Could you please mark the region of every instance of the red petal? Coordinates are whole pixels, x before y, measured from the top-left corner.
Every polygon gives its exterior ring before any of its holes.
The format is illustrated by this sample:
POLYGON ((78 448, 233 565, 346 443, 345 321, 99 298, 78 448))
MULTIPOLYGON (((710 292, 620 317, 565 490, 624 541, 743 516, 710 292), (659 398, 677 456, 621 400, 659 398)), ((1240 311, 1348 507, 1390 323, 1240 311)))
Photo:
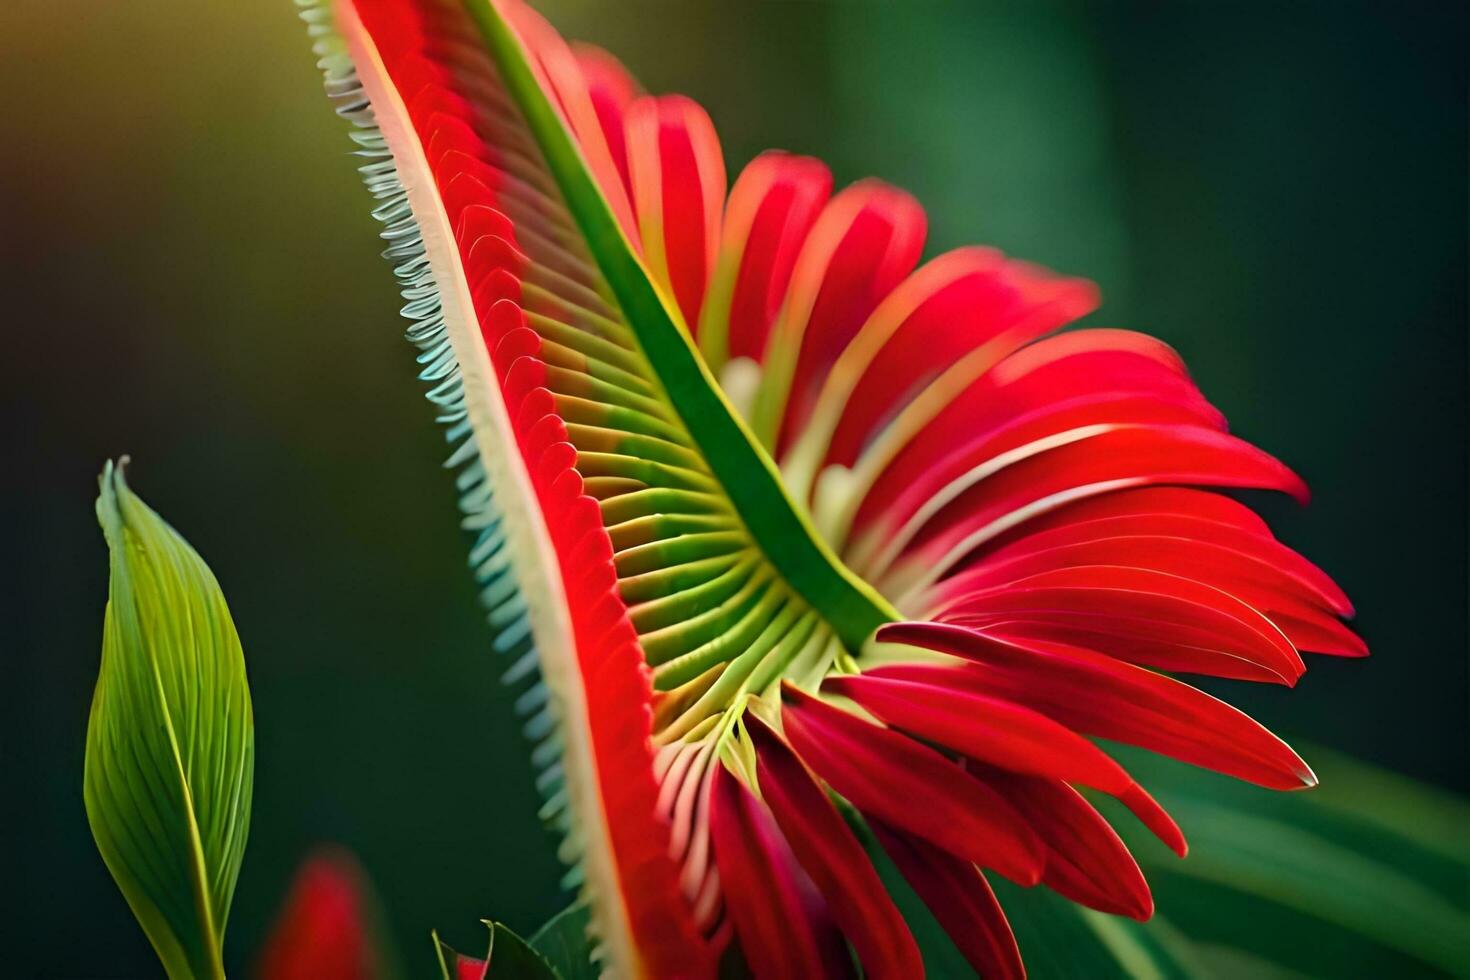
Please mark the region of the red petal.
MULTIPOLYGON (((722 245, 717 267, 733 278, 727 306, 711 306, 702 316, 728 318, 726 349, 705 351, 714 366, 719 366, 726 358, 747 357, 760 361, 764 357, 767 338, 785 296, 799 251, 831 191, 832 179, 827 167, 815 159, 767 151, 748 164, 734 184, 726 209, 722 245)), ((701 341, 704 345, 707 328, 701 327, 701 341)))
POLYGON ((853 384, 831 442, 828 461, 850 466, 869 437, 925 384, 955 363, 983 346, 992 362, 998 362, 1020 345, 1091 311, 1097 305, 1097 289, 1086 281, 1060 278, 1032 265, 1009 259, 989 248, 963 248, 941 255, 920 268, 885 298, 863 329, 883 321, 895 321, 891 333, 853 384))
POLYGON ((986 371, 977 365, 973 380, 934 413, 889 462, 863 502, 859 525, 887 508, 917 480, 924 481, 923 499, 960 475, 975 462, 1063 429, 1055 426, 1040 432, 1016 424, 1024 419, 1041 416, 1060 405, 1128 396, 1169 403, 1203 426, 1223 429, 1222 416, 1202 398, 1171 348, 1154 339, 1130 331, 1093 329, 1066 333, 1039 341, 1012 353, 1002 348, 986 371))
POLYGON ((263 946, 255 975, 270 980, 372 980, 383 975, 374 941, 370 935, 362 872, 355 860, 345 852, 328 849, 309 858, 297 872, 285 902, 263 946))
POLYGON ((905 643, 962 657, 971 662, 953 667, 924 664, 886 666, 867 671, 870 675, 973 690, 1023 703, 1082 733, 1134 745, 1271 788, 1296 789, 1317 783, 1309 767, 1283 742, 1239 710, 1177 680, 1084 649, 1043 641, 985 636, 963 627, 930 623, 900 623, 880 629, 879 642, 905 643))
POLYGON ((920 255, 926 231, 925 213, 909 194, 876 181, 862 181, 845 189, 830 200, 807 237, 794 269, 779 326, 784 343, 799 351, 794 364, 788 363, 783 370, 791 373, 772 389, 783 397, 779 417, 765 419, 781 436, 776 442, 778 459, 792 435, 804 422, 821 377, 879 302, 912 270, 920 255))
POLYGON ((706 112, 696 103, 684 96, 640 97, 627 110, 626 128, 629 168, 640 233, 650 270, 676 301, 691 332, 697 327, 704 295, 720 239, 720 226, 727 179, 718 138, 706 112))
POLYGON ((589 91, 588 80, 576 55, 551 25, 526 3, 504 3, 498 9, 520 37, 528 52, 531 66, 579 144, 588 167, 597 181, 613 212, 629 235, 634 236, 636 229, 633 211, 613 152, 605 135, 597 107, 589 91))
POLYGON ((1053 566, 1084 562, 1147 567, 1214 585, 1260 609, 1299 649, 1344 656, 1366 656, 1367 646, 1335 617, 1353 615, 1353 606, 1339 587, 1320 569, 1274 539, 1260 518, 1241 504, 1214 493, 1178 488, 1147 488, 1100 495, 1045 514, 997 538, 978 553, 967 570, 937 584, 925 599, 928 616, 984 584, 1038 570, 1040 561, 1053 566))
POLYGON ((1080 783, 1118 796, 1134 784, 1124 769, 1091 742, 1048 717, 1010 701, 977 693, 867 675, 828 676, 822 689, 846 696, 887 724, 961 754, 1010 770, 1080 783))
POLYGON ((1215 492, 1190 488, 1164 486, 1129 489, 1088 497, 1031 519, 1013 531, 997 537, 994 546, 1000 547, 1020 537, 1054 528, 1078 523, 1117 518, 1139 520, 1141 529, 1154 527, 1153 521, 1165 522, 1160 527, 1173 527, 1169 522, 1175 519, 1210 522, 1260 537, 1271 538, 1270 529, 1258 514, 1242 503, 1215 492))
POLYGON ((921 955, 907 927, 860 844, 829 799, 788 745, 772 730, 752 714, 747 712, 743 719, 756 749, 759 789, 794 854, 827 901, 832 915, 856 951, 867 977, 902 980, 924 975, 921 955))
MULTIPOLYGON (((907 547, 906 563, 917 568, 933 568, 941 559, 979 546, 1025 516, 1084 497, 1126 487, 1156 484, 1185 484, 1276 489, 1304 497, 1306 489, 1299 479, 1277 460, 1233 436, 1194 425, 1121 425, 1079 429, 1016 450, 1014 455, 968 476, 949 493, 957 492, 933 517, 926 517, 907 547)), ((870 535, 877 540, 911 519, 944 487, 919 479, 897 501, 870 535)))
POLYGON ((1183 855, 1185 842, 1177 826, 1119 764, 1088 740, 1045 715, 1008 700, 976 692, 871 675, 829 677, 823 687, 849 697, 884 722, 962 754, 1000 768, 1085 785, 1113 795, 1130 807, 1167 845, 1183 855))
POLYGON ((944 612, 943 621, 975 627, 999 626, 1002 633, 1074 643, 1146 666, 1233 678, 1294 683, 1305 670, 1299 655, 1278 628, 1256 610, 1218 589, 1187 579, 1145 569, 1110 566, 1083 566, 1052 570, 960 599, 944 612))
POLYGON ((588 92, 610 152, 628 195, 632 195, 632 185, 629 175, 624 120, 627 109, 638 92, 638 85, 622 64, 613 56, 601 48, 585 44, 573 43, 571 47, 586 82, 588 92))
POLYGON ((818 775, 861 811, 923 837, 942 848, 1027 886, 1039 882, 1043 863, 1038 842, 1019 815, 1003 799, 939 753, 894 730, 877 726, 810 696, 787 684, 784 688, 783 723, 793 747, 818 775))
POLYGON ((843 976, 851 973, 851 961, 823 901, 800 867, 766 806, 721 764, 716 766, 712 791, 712 831, 722 890, 746 959, 756 976, 797 980, 821 976, 843 976))
POLYGON ((1249 600, 1245 592, 1278 592, 1325 607, 1341 615, 1351 615, 1352 608, 1342 591, 1321 571, 1288 548, 1268 536, 1202 519, 1167 514, 1136 517, 1125 516, 1064 523, 1026 536, 987 553, 969 577, 976 586, 990 580, 1016 579, 1043 569, 1082 564, 1108 564, 1150 568, 1207 582, 1231 583, 1224 589, 1249 600))
POLYGON ((1266 608, 1266 614, 1299 649, 1321 654, 1350 657, 1363 657, 1368 655, 1368 648, 1363 639, 1335 618, 1304 607, 1294 607, 1281 601, 1271 601, 1266 608))
POLYGON ((1026 973, 1011 927, 988 882, 974 865, 956 858, 922 839, 891 828, 878 821, 870 821, 870 826, 882 846, 972 967, 984 978, 1024 978, 1026 973))
POLYGON ((1151 916, 1154 908, 1149 887, 1135 860, 1109 823, 1079 794, 1063 782, 1008 773, 981 766, 974 772, 1014 802, 1049 848, 1044 883, 1068 899, 1105 912, 1146 920, 1151 916))

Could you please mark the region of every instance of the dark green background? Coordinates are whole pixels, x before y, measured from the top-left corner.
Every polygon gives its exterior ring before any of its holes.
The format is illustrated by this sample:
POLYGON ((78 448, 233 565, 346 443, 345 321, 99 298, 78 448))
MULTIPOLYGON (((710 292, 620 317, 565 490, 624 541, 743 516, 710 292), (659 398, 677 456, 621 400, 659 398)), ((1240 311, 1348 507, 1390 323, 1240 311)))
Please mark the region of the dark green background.
MULTIPOLYGON (((530 928, 558 907, 553 857, 535 822, 527 771, 472 594, 439 435, 419 392, 366 202, 288 2, 58 4, 10 0, 0 12, 0 212, 5 340, 0 366, 3 586, 0 907, 6 976, 152 976, 158 970, 89 839, 80 796, 83 735, 99 649, 107 565, 90 507, 102 458, 132 452, 134 486, 196 545, 223 582, 246 647, 256 708, 258 752, 254 821, 227 956, 241 974, 295 863, 315 841, 350 845, 375 875, 406 959, 423 968, 431 926, 468 945, 482 915, 530 928)), ((1267 723, 1460 790, 1467 789, 1466 490, 1466 24, 1457 4, 1118 4, 580 3, 545 5, 566 33, 609 45, 656 91, 682 90, 706 103, 721 130, 732 170, 767 145, 822 155, 843 182, 874 173, 915 191, 931 210, 931 251, 977 240, 1100 282, 1107 301, 1096 322, 1146 329, 1176 345, 1237 430, 1297 466, 1318 494, 1308 511, 1272 500, 1264 506, 1280 534, 1330 570, 1355 598, 1375 656, 1365 663, 1316 660, 1298 690, 1229 690, 1267 723)))

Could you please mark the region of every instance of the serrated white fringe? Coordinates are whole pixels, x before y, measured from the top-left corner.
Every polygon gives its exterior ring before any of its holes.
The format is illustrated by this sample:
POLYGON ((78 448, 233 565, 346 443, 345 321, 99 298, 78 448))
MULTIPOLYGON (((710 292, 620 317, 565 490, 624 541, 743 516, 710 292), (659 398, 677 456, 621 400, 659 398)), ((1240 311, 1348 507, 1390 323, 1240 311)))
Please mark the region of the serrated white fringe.
POLYGON ((538 815, 559 837, 558 857, 569 867, 560 883, 571 892, 579 890, 583 880, 582 843, 569 816, 558 726, 541 673, 525 603, 511 573, 511 561, 491 485, 472 438, 460 372, 442 314, 440 298, 420 232, 390 152, 342 38, 335 32, 330 5, 322 0, 295 0, 312 41, 326 92, 338 115, 352 124, 353 155, 367 160, 357 168, 376 204, 371 214, 384 226, 379 235, 388 243, 382 254, 391 262, 405 303, 400 312, 410 323, 405 336, 418 349, 419 379, 429 386, 425 396, 437 409, 436 420, 446 426, 446 438, 453 449, 444 466, 454 472, 462 527, 474 536, 468 557, 493 634, 492 648, 510 662, 501 681, 516 690, 515 709, 532 748, 531 757, 536 786, 544 801, 538 815))

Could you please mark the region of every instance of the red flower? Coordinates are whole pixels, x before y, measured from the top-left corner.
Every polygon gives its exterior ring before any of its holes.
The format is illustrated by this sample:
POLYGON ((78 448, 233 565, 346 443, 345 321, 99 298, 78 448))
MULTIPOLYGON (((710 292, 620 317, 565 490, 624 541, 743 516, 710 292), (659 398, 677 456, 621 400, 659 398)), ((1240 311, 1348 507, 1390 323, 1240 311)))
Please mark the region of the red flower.
POLYGON ((1258 516, 1213 488, 1306 489, 1283 464, 1232 435, 1165 344, 1124 330, 1060 330, 1096 307, 1094 287, 973 247, 924 262, 925 214, 909 194, 870 180, 831 194, 831 175, 817 160, 768 152, 747 165, 728 194, 719 140, 703 110, 683 97, 648 97, 605 52, 567 46, 540 17, 513 0, 343 0, 336 15, 352 65, 324 41, 324 67, 362 146, 433 393, 452 429, 478 565, 503 649, 521 654, 513 678, 539 670, 545 683, 524 695, 550 795, 548 813, 565 828, 607 964, 630 974, 707 975, 732 937, 758 976, 851 972, 845 939, 870 977, 919 975, 917 946, 829 791, 853 806, 971 963, 985 975, 1020 975, 1020 954, 982 870, 1106 911, 1146 919, 1154 907, 1146 882, 1115 832, 1073 786, 1109 793, 1181 856, 1185 836, 1145 790, 1089 738, 1129 743, 1278 789, 1312 785, 1312 772, 1288 747, 1243 714, 1161 671, 1294 684, 1305 668, 1298 650, 1361 656, 1365 647, 1340 621, 1352 608, 1326 575, 1275 540, 1258 516))
POLYGON ((336 849, 322 849, 307 859, 299 868, 278 917, 262 949, 255 974, 263 980, 372 980, 385 975, 374 929, 368 886, 360 866, 349 853, 336 849))

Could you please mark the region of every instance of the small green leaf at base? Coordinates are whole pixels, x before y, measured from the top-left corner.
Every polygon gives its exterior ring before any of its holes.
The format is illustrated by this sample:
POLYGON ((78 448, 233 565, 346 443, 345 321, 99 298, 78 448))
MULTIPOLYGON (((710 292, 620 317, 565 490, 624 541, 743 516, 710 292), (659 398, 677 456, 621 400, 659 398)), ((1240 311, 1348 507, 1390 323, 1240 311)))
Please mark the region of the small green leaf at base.
POLYGON ((110 582, 100 669, 88 726, 83 791, 89 822, 101 856, 172 979, 224 977, 221 955, 224 933, 248 831, 253 779, 253 718, 240 642, 218 583, 197 552, 128 488, 120 466, 108 462, 101 476, 97 512, 110 552, 110 582))
POLYGON ((441 940, 436 932, 432 935, 443 980, 567 980, 540 951, 503 924, 484 919, 484 925, 491 931, 487 951, 483 961, 457 952, 441 940))
POLYGON ((597 980, 601 972, 592 964, 589 934, 589 910, 587 904, 579 902, 568 907, 547 922, 531 936, 529 942, 552 966, 561 980, 597 980))

